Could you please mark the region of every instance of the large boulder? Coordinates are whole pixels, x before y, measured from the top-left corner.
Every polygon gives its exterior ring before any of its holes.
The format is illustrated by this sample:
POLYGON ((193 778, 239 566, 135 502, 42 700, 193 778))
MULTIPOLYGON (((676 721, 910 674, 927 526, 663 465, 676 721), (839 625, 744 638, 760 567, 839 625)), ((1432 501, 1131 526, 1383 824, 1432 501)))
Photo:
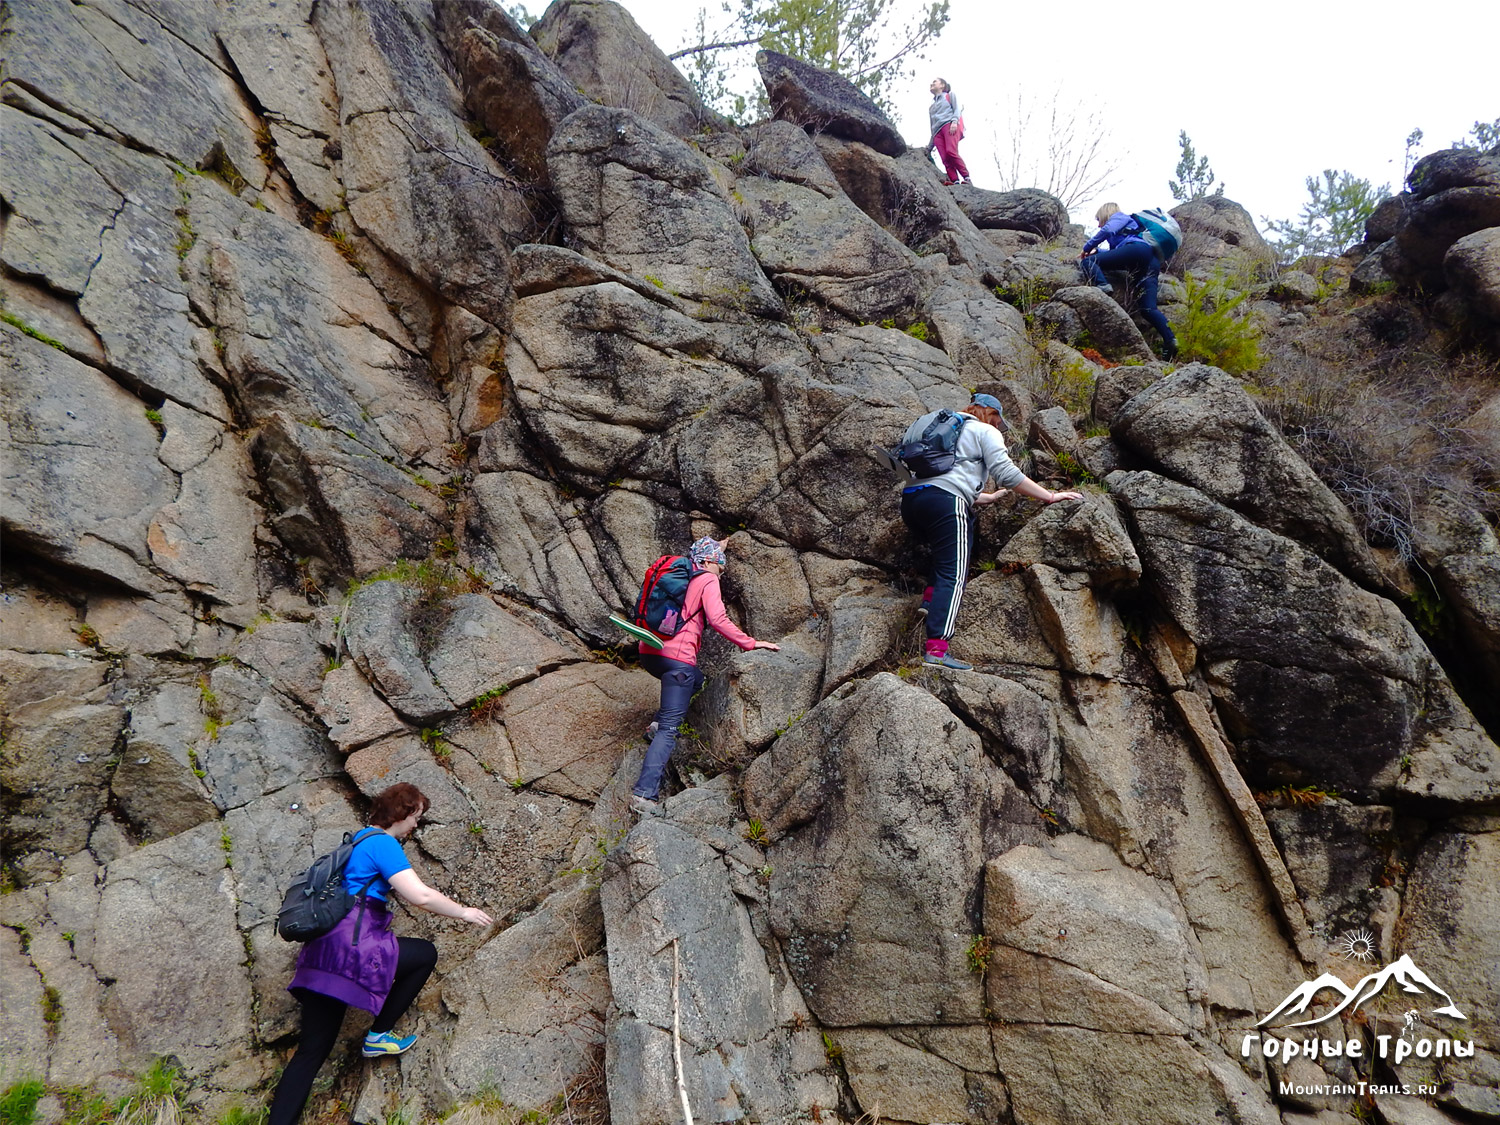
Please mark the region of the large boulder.
POLYGON ((1405 793, 1462 802, 1488 802, 1500 791, 1500 752, 1477 724, 1411 625, 1389 601, 1359 588, 1295 542, 1258 527, 1193 489, 1148 472, 1115 472, 1108 483, 1127 511, 1149 584, 1172 619, 1196 647, 1196 655, 1247 778, 1255 785, 1322 787, 1367 799, 1405 793))
POLYGON ((12 547, 142 593, 162 591, 166 584, 151 571, 147 536, 153 520, 179 493, 178 477, 157 455, 159 436, 139 401, 98 370, 71 359, 68 355, 4 325, 0 327, 0 360, 5 370, 0 408, 11 446, 5 469, 4 526, 12 547))
POLYGON ((696 91, 639 26, 625 6, 606 0, 562 0, 549 6, 530 31, 537 44, 587 99, 628 110, 676 136, 691 136, 705 126, 723 125, 722 118, 705 107, 696 91))
POLYGON ((675 1119, 679 1103, 674 1077, 674 1030, 680 1027, 682 1072, 688 1099, 708 1121, 787 1119, 830 1090, 826 1079, 811 1088, 796 1081, 796 1071, 807 1069, 807 1050, 792 1053, 795 1039, 812 1040, 795 987, 769 965, 746 903, 765 894, 753 878, 759 853, 728 833, 730 818, 722 787, 685 792, 670 803, 667 818, 646 818, 606 860, 601 891, 613 1003, 608 1030, 606 1061, 612 1121, 663 1122, 675 1119))
POLYGON ((861 142, 888 156, 900 156, 907 148, 899 132, 875 103, 844 77, 775 51, 761 50, 755 58, 776 118, 789 121, 815 133, 827 132, 833 136, 861 142))
POLYGON ((243 178, 258 186, 265 182, 266 169, 257 153, 253 124, 233 74, 214 37, 221 14, 217 7, 191 4, 146 9, 80 6, 29 5, 12 13, 7 29, 7 77, 22 104, 41 108, 77 122, 109 123, 104 130, 137 150, 160 154, 189 168, 206 168, 226 158, 243 178))
POLYGON ((1459 238, 1446 251, 1443 261, 1444 276, 1451 290, 1460 294, 1474 312, 1493 322, 1500 322, 1500 226, 1494 226, 1459 238))
POLYGON ((544 185, 548 182, 546 146, 560 122, 586 102, 570 81, 527 40, 522 43, 500 39, 480 27, 463 31, 456 54, 467 107, 492 137, 502 157, 527 179, 544 185))
POLYGON ((1368 547, 1348 510, 1261 413, 1239 381, 1213 367, 1194 363, 1143 389, 1114 413, 1110 431, 1115 440, 1148 459, 1169 475, 1200 490, 1263 527, 1294 538, 1363 584, 1379 586, 1380 579, 1368 547))
POLYGON ((272 522, 283 542, 302 555, 320 560, 331 574, 352 577, 367 576, 398 558, 425 558, 446 529, 446 508, 434 491, 378 455, 375 450, 341 432, 303 423, 285 412, 274 412, 252 442, 251 450, 270 499, 272 522))
POLYGON ((839 189, 825 194, 801 185, 759 177, 746 177, 736 187, 752 229, 751 248, 762 267, 782 285, 800 288, 848 317, 861 321, 877 321, 910 311, 919 297, 914 254, 857 208, 839 189))
POLYGON ((1068 225, 1068 212, 1061 200, 1047 192, 1032 187, 1004 192, 997 192, 976 188, 971 185, 959 185, 952 188, 954 200, 975 225, 982 230, 1010 230, 1031 232, 1046 240, 1055 237, 1068 225))
POLYGON ((1051 299, 1037 308, 1035 314, 1040 323, 1053 327, 1061 338, 1082 347, 1084 341, 1111 359, 1149 361, 1156 357, 1129 315, 1117 301, 1096 286, 1074 285, 1054 292, 1051 299))
POLYGON ((610 1000, 610 983, 602 947, 604 935, 597 891, 581 885, 550 897, 537 912, 510 927, 457 966, 442 982, 443 1005, 458 1017, 457 1025, 440 1058, 447 1079, 459 1093, 473 1098, 496 1086, 504 1090, 507 1103, 528 1111, 544 1110, 566 1089, 588 1073, 603 1039, 604 1019, 610 1000))
POLYGON ((785 950, 788 966, 814 1014, 826 1026, 977 1023, 983 1014, 980 982, 967 970, 966 946, 977 921, 978 872, 985 859, 986 822, 994 816, 1008 784, 1000 770, 986 759, 976 737, 932 697, 886 673, 837 689, 754 762, 743 777, 747 812, 763 821, 769 839, 771 924, 785 950))
POLYGON ((685 143, 632 111, 589 105, 569 116, 556 131, 548 149, 548 165, 574 248, 655 284, 668 293, 734 311, 772 317, 780 316, 781 302, 756 262, 728 196, 703 158, 685 143))
POLYGON ((984 285, 999 285, 1005 255, 985 237, 959 207, 949 188, 943 187, 932 164, 915 150, 893 158, 865 143, 843 139, 829 132, 814 134, 815 143, 845 193, 862 210, 920 256, 940 254, 951 264, 977 274, 984 285))
POLYGON ((1442 284, 1444 259, 1452 246, 1466 236, 1500 225, 1500 186, 1483 185, 1450 188, 1415 202, 1404 213, 1402 223, 1392 242, 1397 253, 1387 264, 1402 282, 1437 287, 1442 284))
POLYGON ((384 253, 438 293, 494 325, 508 327, 511 297, 507 264, 511 246, 533 241, 545 222, 528 193, 513 183, 479 142, 455 122, 463 120, 462 99, 449 73, 449 64, 431 26, 420 19, 420 9, 402 6, 368 6, 345 0, 317 4, 313 18, 340 92, 341 165, 350 216, 384 253))
POLYGON ((1172 209, 1171 213, 1183 229, 1183 244, 1170 265, 1179 274, 1190 270, 1203 274, 1218 269, 1259 277, 1274 263, 1275 255, 1256 227, 1253 219, 1243 206, 1220 195, 1210 195, 1189 201, 1172 209))
POLYGON ((1481 151, 1473 148, 1452 148, 1432 153, 1416 162, 1407 177, 1410 199, 1422 200, 1453 188, 1483 186, 1500 187, 1500 150, 1481 151))

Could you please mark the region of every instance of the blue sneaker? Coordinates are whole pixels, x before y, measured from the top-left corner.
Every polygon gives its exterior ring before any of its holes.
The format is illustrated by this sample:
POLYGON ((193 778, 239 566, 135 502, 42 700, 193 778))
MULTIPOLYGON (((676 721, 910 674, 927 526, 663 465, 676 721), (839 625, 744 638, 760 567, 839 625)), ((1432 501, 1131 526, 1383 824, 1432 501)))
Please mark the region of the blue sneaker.
POLYGON ((377 1057, 402 1054, 413 1046, 417 1038, 416 1034, 400 1038, 391 1032, 372 1032, 367 1033, 363 1043, 362 1052, 364 1057, 377 1057))
POLYGON ((972 670, 973 666, 948 654, 939 656, 929 655, 924 656, 923 665, 964 671, 972 670))

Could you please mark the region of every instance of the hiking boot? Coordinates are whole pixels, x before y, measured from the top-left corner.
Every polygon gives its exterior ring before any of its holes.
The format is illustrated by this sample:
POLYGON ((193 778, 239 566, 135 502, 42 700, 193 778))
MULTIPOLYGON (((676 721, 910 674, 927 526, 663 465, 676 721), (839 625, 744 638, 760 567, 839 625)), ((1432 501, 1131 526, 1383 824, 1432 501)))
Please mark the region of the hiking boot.
POLYGON ((362 1048, 362 1055, 369 1058, 401 1054, 413 1046, 417 1038, 416 1034, 400 1038, 392 1032, 378 1032, 370 1031, 365 1037, 362 1048))
POLYGON ((649 724, 644 733, 644 739, 648 744, 653 741, 659 729, 659 723, 654 721, 649 724))
POLYGON ((1162 356, 1164 360, 1169 362, 1175 360, 1178 354, 1178 346, 1174 343, 1169 345, 1164 346, 1162 352, 1162 356))
POLYGON ((631 811, 642 817, 657 815, 660 809, 660 802, 633 793, 629 802, 631 811))
POLYGON ((924 656, 923 661, 924 666, 929 666, 963 671, 972 670, 973 666, 952 656, 951 654, 944 653, 940 654, 929 654, 924 656))

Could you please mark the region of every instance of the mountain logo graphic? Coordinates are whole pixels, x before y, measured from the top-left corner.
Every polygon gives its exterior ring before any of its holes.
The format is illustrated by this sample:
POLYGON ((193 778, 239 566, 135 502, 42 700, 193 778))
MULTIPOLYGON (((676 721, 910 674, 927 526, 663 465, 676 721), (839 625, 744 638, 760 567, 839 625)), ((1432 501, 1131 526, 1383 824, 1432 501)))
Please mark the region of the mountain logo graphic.
POLYGON ((1378 995, 1392 981, 1397 982, 1405 993, 1421 995, 1424 991, 1442 998, 1447 1003, 1433 1009, 1433 1014, 1462 1019, 1467 1018, 1455 1005, 1451 996, 1434 982, 1406 954, 1351 986, 1331 974, 1326 973, 1297 987, 1269 1014, 1256 1025, 1263 1026, 1281 1015, 1298 1015, 1306 1012, 1317 994, 1327 988, 1335 991, 1343 998, 1334 1008, 1322 1016, 1287 1025, 1293 1027, 1309 1026, 1327 1021, 1347 1010, 1351 1011, 1378 995))

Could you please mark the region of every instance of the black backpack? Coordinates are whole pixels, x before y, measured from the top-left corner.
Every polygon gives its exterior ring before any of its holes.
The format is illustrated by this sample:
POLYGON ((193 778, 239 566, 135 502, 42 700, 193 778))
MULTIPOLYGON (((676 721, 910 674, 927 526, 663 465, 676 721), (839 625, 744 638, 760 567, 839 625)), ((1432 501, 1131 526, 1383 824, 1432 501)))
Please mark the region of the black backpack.
POLYGON ((907 432, 925 419, 930 419, 918 436, 907 440, 890 452, 890 456, 901 462, 912 475, 920 479, 938 476, 950 471, 960 460, 956 454, 956 447, 964 425, 970 420, 970 416, 946 408, 917 420, 907 432))
POLYGON ((317 858, 287 889, 277 916, 277 932, 286 941, 305 943, 327 934, 350 912, 357 898, 363 910, 366 893, 378 874, 366 881, 358 894, 351 894, 345 889, 344 876, 346 867, 356 844, 382 829, 370 826, 355 834, 345 833, 341 844, 333 851, 317 858))

